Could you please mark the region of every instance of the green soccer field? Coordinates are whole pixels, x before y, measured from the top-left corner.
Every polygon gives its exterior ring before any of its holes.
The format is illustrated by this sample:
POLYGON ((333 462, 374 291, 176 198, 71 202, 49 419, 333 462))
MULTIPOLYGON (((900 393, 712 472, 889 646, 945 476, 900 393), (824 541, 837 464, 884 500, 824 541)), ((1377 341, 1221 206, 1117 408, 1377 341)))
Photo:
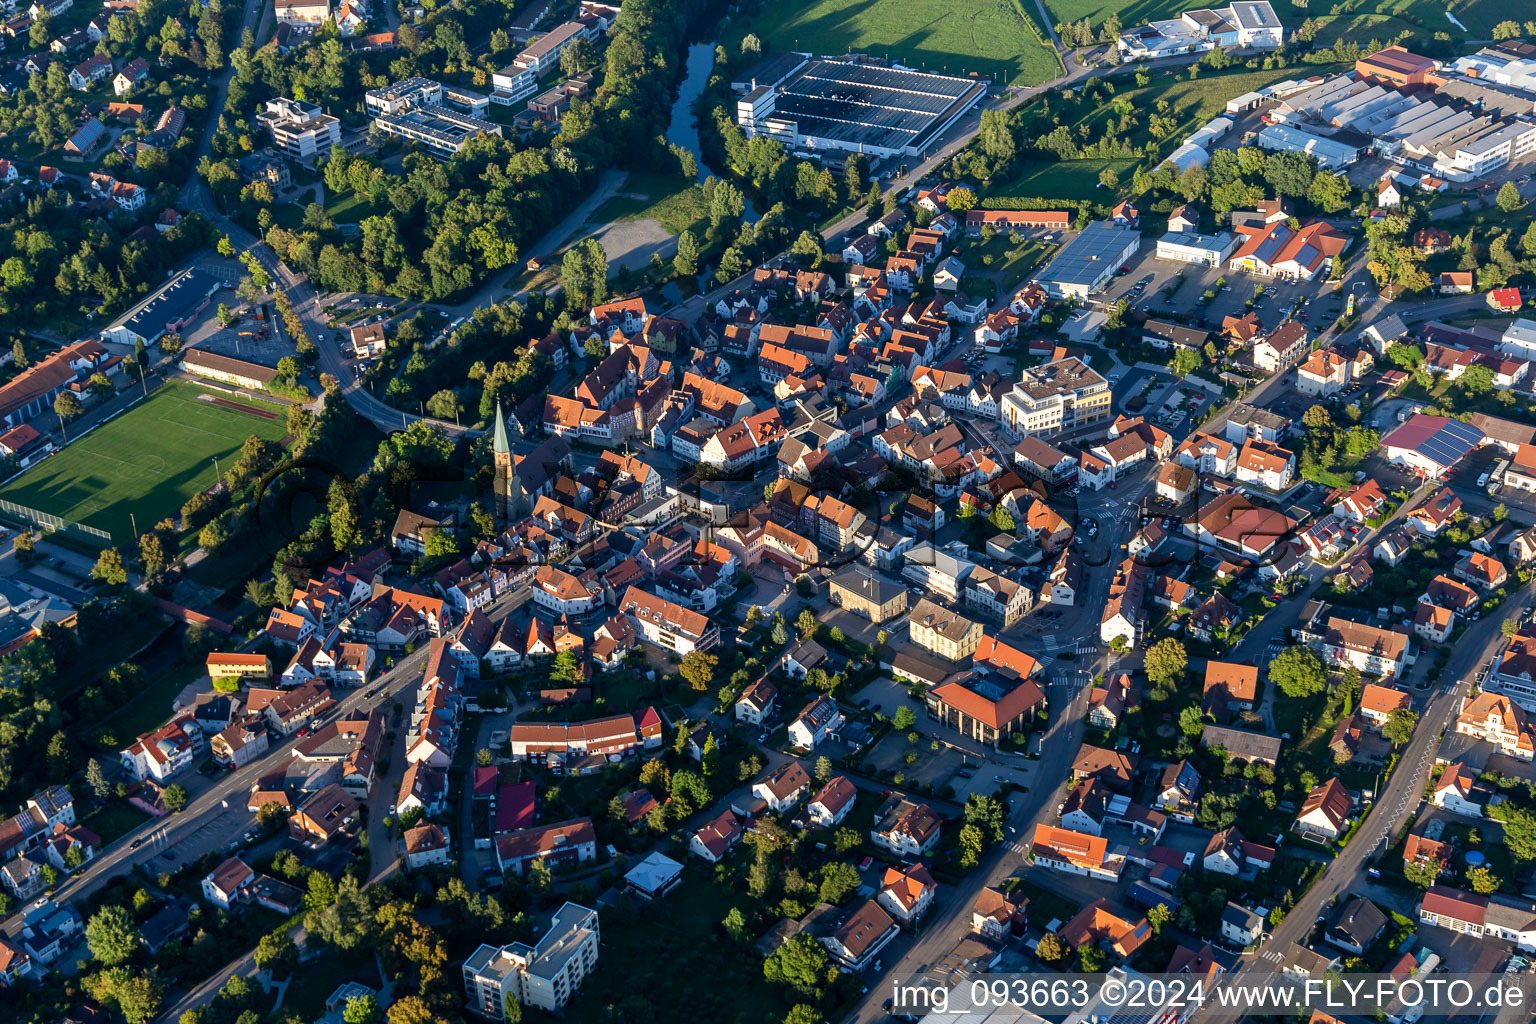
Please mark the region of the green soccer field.
POLYGON ((1049 81, 1063 74, 1054 53, 1040 42, 1025 21, 1017 0, 950 0, 940 5, 924 0, 792 0, 764 4, 729 42, 734 45, 749 31, 758 35, 765 50, 793 50, 831 57, 851 52, 891 58, 918 69, 954 75, 976 72, 1002 84, 1033 85, 1049 81))
POLYGON ((0 493, 1 498, 110 532, 119 545, 132 540, 131 512, 141 531, 176 513, 188 498, 215 483, 214 457, 220 459, 220 469, 228 471, 246 438, 253 434, 268 440, 280 440, 287 433, 281 407, 251 404, 183 381, 170 381, 127 412, 81 438, 20 476, 0 493), (223 406, 199 398, 205 395, 277 415, 271 418, 223 406))

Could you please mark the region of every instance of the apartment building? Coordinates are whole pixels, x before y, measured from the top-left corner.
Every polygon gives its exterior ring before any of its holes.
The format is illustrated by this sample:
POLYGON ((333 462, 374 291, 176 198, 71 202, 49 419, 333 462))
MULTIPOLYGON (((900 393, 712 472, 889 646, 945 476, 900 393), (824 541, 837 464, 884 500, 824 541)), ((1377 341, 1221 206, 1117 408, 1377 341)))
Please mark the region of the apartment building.
POLYGON ((558 1013, 596 967, 599 953, 600 928, 597 911, 567 901, 554 915, 550 925, 534 944, 516 942, 500 947, 482 943, 462 966, 467 1008, 480 1017, 495 1021, 506 1020, 509 1001, 558 1013))
POLYGON ((1022 371, 1021 378, 1002 399, 1001 423, 1015 437, 1053 434, 1107 417, 1111 412, 1111 391, 1104 378, 1079 359, 1070 357, 1022 371))
POLYGON ((982 635, 981 623, 966 618, 953 610, 945 608, 925 598, 919 601, 908 618, 910 637, 914 644, 950 661, 959 661, 975 653, 982 635))
POLYGON ((283 97, 267 100, 257 115, 257 123, 268 131, 276 148, 289 156, 302 161, 312 161, 317 157, 328 156, 332 146, 340 144, 340 120, 325 113, 319 106, 283 97))
POLYGON ((864 617, 876 624, 883 623, 907 610, 907 592, 905 588, 861 566, 850 566, 832 578, 829 583, 830 602, 864 617))
POLYGON ((1327 621, 1324 639, 1324 655, 1329 664, 1336 667, 1352 666, 1361 672, 1384 677, 1398 676, 1408 664, 1408 638, 1405 634, 1331 616, 1327 621))
POLYGON ((718 644, 718 629, 715 623, 703 615, 632 586, 625 593, 619 604, 619 611, 628 617, 642 638, 648 643, 685 655, 695 650, 707 650, 718 644))

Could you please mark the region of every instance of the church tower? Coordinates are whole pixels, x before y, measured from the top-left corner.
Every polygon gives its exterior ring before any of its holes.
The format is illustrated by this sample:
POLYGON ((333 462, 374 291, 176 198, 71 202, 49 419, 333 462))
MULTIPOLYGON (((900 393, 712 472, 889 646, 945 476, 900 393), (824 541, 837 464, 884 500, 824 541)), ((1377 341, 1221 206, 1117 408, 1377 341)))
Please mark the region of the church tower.
POLYGON ((512 481, 512 457, 502 410, 498 402, 495 412, 493 448, 495 515, 498 526, 505 527, 508 523, 510 507, 510 492, 512 481))

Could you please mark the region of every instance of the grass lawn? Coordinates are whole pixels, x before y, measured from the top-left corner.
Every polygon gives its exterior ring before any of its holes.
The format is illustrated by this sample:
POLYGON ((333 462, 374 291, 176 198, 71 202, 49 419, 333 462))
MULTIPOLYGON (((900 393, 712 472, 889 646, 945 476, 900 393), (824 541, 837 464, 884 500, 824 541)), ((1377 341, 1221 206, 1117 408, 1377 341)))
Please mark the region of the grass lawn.
POLYGON ((1003 84, 1034 85, 1053 80, 1063 73, 1053 52, 1041 43, 1027 24, 1019 6, 1009 0, 959 0, 937 5, 920 0, 818 0, 802 4, 767 4, 725 42, 730 49, 749 31, 762 40, 764 50, 791 50, 832 55, 857 52, 894 59, 914 68, 955 75, 977 72, 1003 84))
POLYGON ((338 196, 326 188, 327 199, 324 209, 326 214, 336 223, 357 223, 373 213, 371 202, 353 193, 349 193, 344 196, 338 196))
POLYGON ((1037 920, 1042 927, 1055 917, 1064 923, 1072 918, 1080 908, 1075 902, 1053 891, 1048 891, 1041 886, 1027 879, 1018 879, 1014 886, 1014 890, 1021 891, 1029 897, 1032 922, 1037 920))
POLYGON ((597 208, 589 219, 589 224, 600 225, 615 221, 657 220, 669 234, 678 235, 690 229, 700 236, 709 217, 701 186, 674 174, 632 173, 626 181, 623 193, 608 200, 597 208))
POLYGON ((145 822, 148 816, 124 800, 114 798, 82 819, 80 824, 92 831, 102 840, 103 845, 109 844, 145 822))
POLYGON ((283 1010, 295 1010, 303 1020, 317 1020, 325 1014, 325 1000, 342 984, 348 981, 358 981, 376 990, 380 984, 379 970, 372 956, 362 952, 341 952, 327 947, 319 958, 300 963, 283 997, 283 1010))
POLYGON ((1016 245, 1010 239, 1008 233, 999 233, 987 242, 976 240, 967 242, 959 254, 968 271, 980 274, 1003 274, 1006 281, 1019 280, 1045 261, 1058 247, 1053 244, 1027 239, 1016 245))
POLYGON ((101 726, 110 731, 121 744, 128 744, 133 738, 160 726, 169 718, 172 701, 186 685, 207 674, 203 664, 178 664, 166 670, 154 674, 152 681, 124 708, 100 722, 101 726))
POLYGON ((284 417, 267 418, 200 400, 208 392, 188 382, 170 381, 134 407, 28 471, 0 493, 1 498, 108 531, 120 544, 131 539, 130 511, 135 514, 141 530, 176 512, 189 497, 215 483, 214 458, 220 459, 227 470, 247 437, 253 434, 269 440, 280 440, 286 433, 284 417))
MULTIPOLYGON (((1169 152, 1188 134, 1224 112, 1227 101, 1236 96, 1297 75, 1296 67, 1291 68, 1202 75, 1193 80, 1173 81, 1169 75, 1155 74, 1149 86, 1118 88, 1110 101, 1089 106, 1081 102, 1063 108, 1053 100, 1052 113, 1059 113, 1065 126, 1075 129, 1083 123, 1089 126, 1089 139, 1098 140, 1111 120, 1118 120, 1111 105, 1123 97, 1139 110, 1152 110, 1164 99, 1168 104, 1168 115, 1177 125, 1162 141, 1169 152)), ((983 200, 1001 197, 1035 197, 1113 202, 1114 197, 1099 186, 1099 175, 1105 167, 1113 168, 1122 183, 1128 183, 1138 165, 1147 162, 1146 158, 1096 159, 1070 160, 1020 160, 1010 177, 991 181, 982 191, 983 200)), ((1140 121, 1122 137, 1132 144, 1143 145, 1155 141, 1140 121)), ((1020 134, 1021 155, 1034 137, 1050 131, 1050 124, 1037 123, 1020 134)), ((1032 113, 1039 113, 1026 108, 1022 122, 1029 127, 1032 113)), ((1313 73, 1321 73, 1327 66, 1319 65, 1313 73)))

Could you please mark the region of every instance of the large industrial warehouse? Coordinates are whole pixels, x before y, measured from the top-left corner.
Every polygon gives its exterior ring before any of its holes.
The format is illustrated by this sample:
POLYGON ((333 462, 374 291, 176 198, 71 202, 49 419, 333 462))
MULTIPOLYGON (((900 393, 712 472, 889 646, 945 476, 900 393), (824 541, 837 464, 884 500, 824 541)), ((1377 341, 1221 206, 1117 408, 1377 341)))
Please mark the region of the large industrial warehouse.
POLYGON ((1053 298, 1086 300, 1092 293, 1101 290, 1123 264, 1139 250, 1142 238, 1138 231, 1113 222, 1095 222, 1089 224, 1074 238, 1065 245, 1035 279, 1053 298))
POLYGON ((863 153, 873 157, 918 156, 986 93, 988 81, 931 74, 857 61, 807 57, 778 83, 755 82, 738 102, 737 121, 748 134, 776 138, 790 149, 835 150, 863 153))

